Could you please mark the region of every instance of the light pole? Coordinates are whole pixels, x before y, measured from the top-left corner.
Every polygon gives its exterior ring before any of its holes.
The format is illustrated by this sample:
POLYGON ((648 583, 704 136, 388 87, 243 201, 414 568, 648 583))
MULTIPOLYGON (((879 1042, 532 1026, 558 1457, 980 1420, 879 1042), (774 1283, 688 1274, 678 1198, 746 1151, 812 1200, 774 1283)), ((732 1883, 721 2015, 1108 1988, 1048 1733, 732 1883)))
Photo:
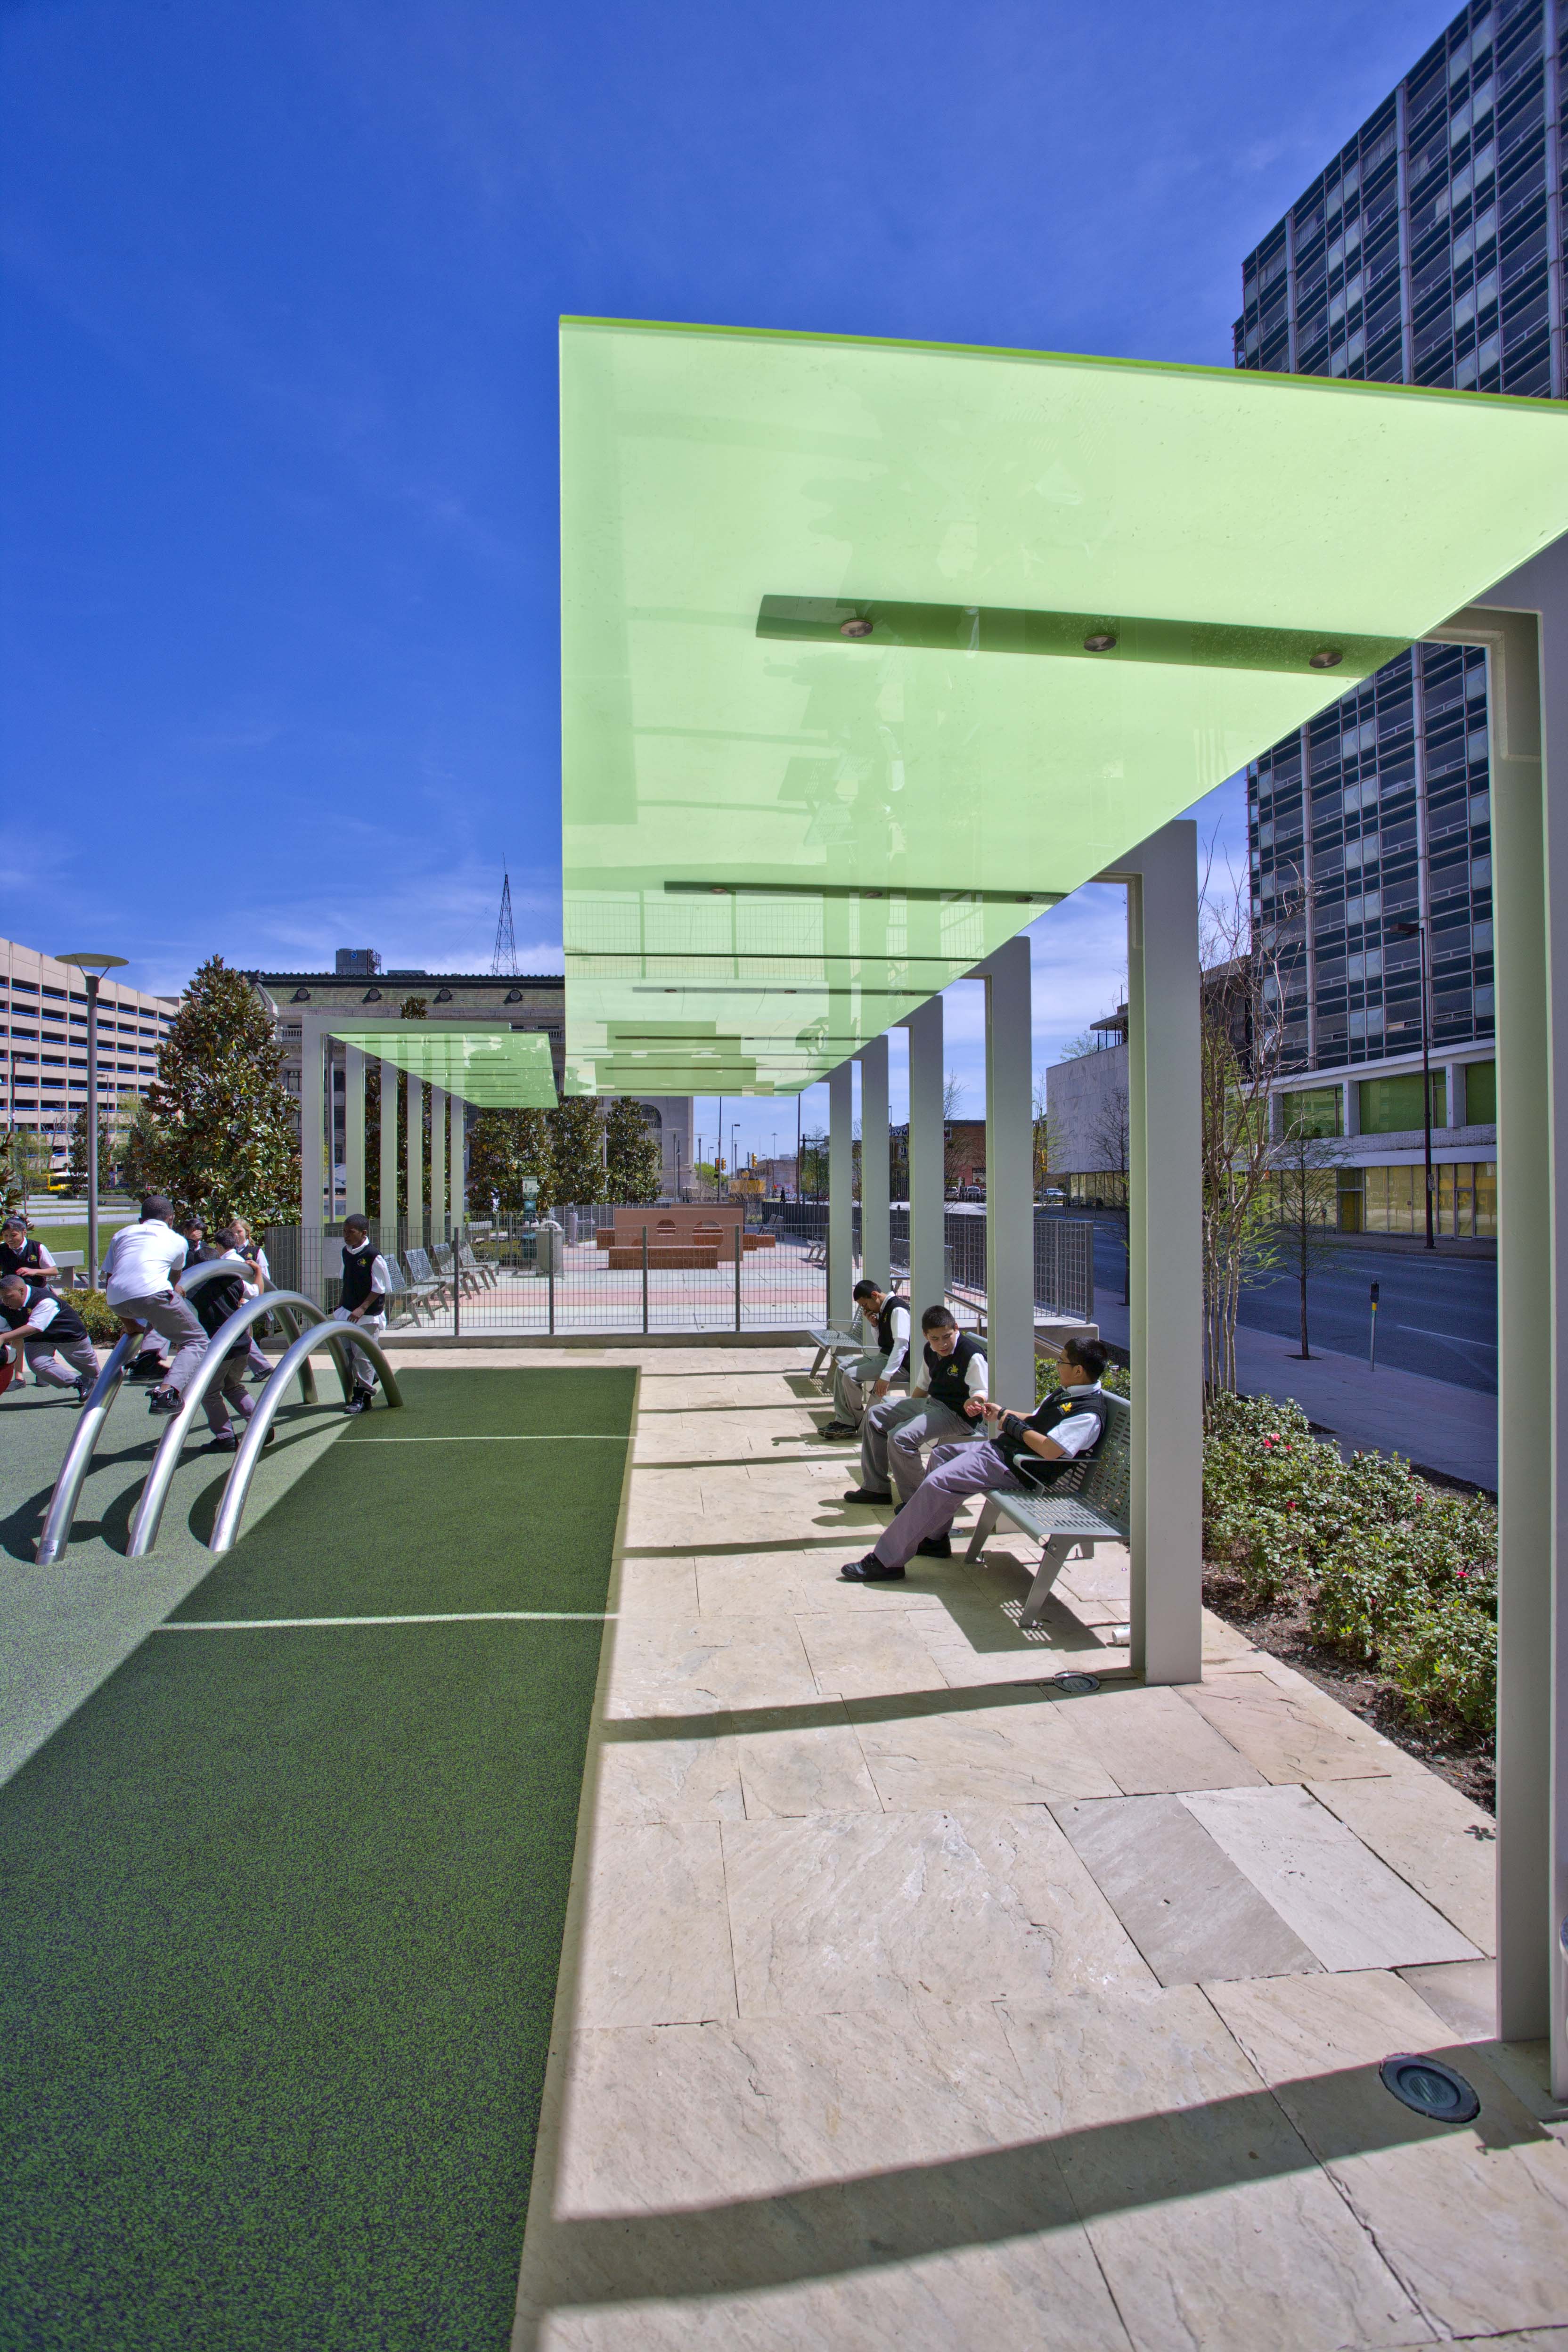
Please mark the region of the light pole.
POLYGON ((87 1111, 88 1213, 88 1272, 89 1286, 96 1286, 99 1265, 99 1134, 97 1039, 97 1009, 101 975, 110 969, 124 968, 128 960, 112 955, 80 952, 61 955, 57 961, 80 970, 85 976, 88 1003, 88 1108, 87 1111))
POLYGON ((1430 1079, 1426 922, 1420 918, 1415 921, 1400 921, 1385 927, 1398 935, 1418 939, 1420 980, 1426 1202, 1426 1248, 1435 1249, 1434 1200, 1435 1192, 1432 1146, 1432 1098, 1430 1079))

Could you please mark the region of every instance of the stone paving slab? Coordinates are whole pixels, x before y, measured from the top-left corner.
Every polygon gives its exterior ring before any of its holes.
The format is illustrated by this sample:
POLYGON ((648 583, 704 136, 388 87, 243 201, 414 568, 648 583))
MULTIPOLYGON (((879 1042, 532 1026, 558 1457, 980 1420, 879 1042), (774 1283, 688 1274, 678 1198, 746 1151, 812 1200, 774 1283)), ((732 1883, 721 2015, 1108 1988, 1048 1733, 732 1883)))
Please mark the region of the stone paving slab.
POLYGON ((1070 1563, 1038 1633, 1018 1626, 1030 1548, 997 1543, 983 1563, 920 1561, 904 1586, 850 1589, 837 1577, 888 1515, 844 1506, 854 1449, 814 1449, 799 1348, 727 1349, 722 1358, 641 1349, 641 1411, 616 1622, 608 1630, 521 2286, 516 2351, 963 2352, 994 2342, 1150 2352, 1487 2342, 1568 2343, 1567 2157, 1534 2052, 1491 2042, 1487 1819, 1316 1686, 1205 1612, 1203 1685, 1144 1690, 1117 1641, 1126 1555, 1070 1563), (1377 2083, 1374 2062, 1398 2047, 1443 2049, 1483 2090, 1482 2132, 1446 2134, 1407 2114, 1377 2083), (1103 1682, 1096 1697, 1065 1698, 1047 1677, 1089 1663, 1103 1682))

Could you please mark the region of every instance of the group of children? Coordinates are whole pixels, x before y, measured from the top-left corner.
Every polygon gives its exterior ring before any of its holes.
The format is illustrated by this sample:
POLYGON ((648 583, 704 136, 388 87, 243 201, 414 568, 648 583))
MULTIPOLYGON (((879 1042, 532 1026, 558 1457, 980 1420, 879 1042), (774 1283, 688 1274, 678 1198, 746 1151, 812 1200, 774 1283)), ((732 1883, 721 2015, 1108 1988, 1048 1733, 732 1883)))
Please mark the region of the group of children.
MULTIPOLYGON (((244 1304, 271 1286, 268 1258, 243 1218, 234 1218, 208 1237, 203 1221, 193 1216, 176 1224, 174 1209, 164 1196, 143 1196, 137 1221, 114 1234, 99 1274, 108 1305, 126 1329, 142 1336, 128 1378, 149 1382, 148 1409, 154 1415, 178 1412, 188 1381, 205 1357, 212 1340, 244 1304), (197 1266, 230 1264, 195 1285, 185 1279, 197 1266)), ((25 1220, 13 1216, 0 1229, 0 1344, 7 1380, 25 1367, 39 1385, 74 1390, 79 1405, 88 1402, 99 1375, 98 1353, 79 1313, 52 1289, 60 1273, 47 1247, 28 1233, 25 1220)), ((257 1402, 246 1391, 245 1375, 265 1382, 274 1368, 259 1346, 254 1319, 226 1350, 222 1369, 202 1400, 215 1450, 235 1452, 239 1442, 233 1420, 248 1421, 257 1402)), ((342 1303, 334 1317, 375 1334, 384 1329, 391 1284, 385 1259, 371 1247, 368 1220, 355 1215, 344 1224, 342 1303)), ((373 1360, 362 1348, 351 1348, 352 1394, 343 1411, 356 1416, 370 1408, 377 1378, 373 1360)))
POLYGON ((923 1347, 903 1398, 890 1393, 909 1357, 910 1309, 907 1298, 868 1279, 857 1284, 853 1296, 873 1343, 862 1356, 839 1361, 835 1372, 835 1416, 821 1433, 829 1441, 860 1437, 861 1483, 844 1496, 851 1505, 899 1504, 896 1514, 870 1553, 839 1571, 847 1581, 902 1580, 910 1557, 951 1558, 951 1527, 964 1501, 980 1493, 1026 1493, 1058 1484, 1100 1444, 1107 1423, 1101 1382, 1109 1358, 1093 1340, 1068 1339, 1062 1352, 1062 1381, 1041 1402, 1024 1413, 1005 1409, 989 1399, 987 1361, 978 1335, 961 1330, 946 1305, 929 1307, 921 1317, 923 1347))

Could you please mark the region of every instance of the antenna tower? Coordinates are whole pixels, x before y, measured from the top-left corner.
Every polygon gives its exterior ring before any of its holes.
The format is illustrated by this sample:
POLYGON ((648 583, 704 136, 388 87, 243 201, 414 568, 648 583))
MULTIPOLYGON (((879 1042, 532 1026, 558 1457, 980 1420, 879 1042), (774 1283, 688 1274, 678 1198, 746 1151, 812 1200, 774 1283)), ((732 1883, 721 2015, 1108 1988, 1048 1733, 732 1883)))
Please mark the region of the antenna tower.
POLYGON ((509 875, 503 871, 503 884, 492 959, 492 975, 516 977, 518 969, 509 875))

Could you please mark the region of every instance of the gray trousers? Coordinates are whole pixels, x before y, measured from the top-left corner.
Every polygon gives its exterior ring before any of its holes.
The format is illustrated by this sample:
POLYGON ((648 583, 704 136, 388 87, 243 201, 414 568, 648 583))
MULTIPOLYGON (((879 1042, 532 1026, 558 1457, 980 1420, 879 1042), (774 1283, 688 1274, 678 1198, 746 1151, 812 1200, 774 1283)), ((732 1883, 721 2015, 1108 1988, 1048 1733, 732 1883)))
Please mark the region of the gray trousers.
MULTIPOLYGON (((372 1390, 377 1385, 378 1375, 372 1359, 362 1349, 351 1347, 350 1360, 353 1381, 356 1385, 372 1390)), ((383 1315, 363 1315, 356 1328, 362 1328, 379 1340, 386 1327, 386 1316, 383 1315)), ((340 1306, 330 1318, 334 1321, 346 1323, 350 1321, 349 1310, 340 1306)))
POLYGON ((248 1421, 256 1409, 256 1401, 245 1388, 246 1353, 242 1350, 227 1355, 220 1376, 205 1391, 203 1403, 207 1423, 216 1435, 231 1434, 230 1407, 238 1413, 242 1421, 248 1421))
POLYGON ((921 1541, 947 1533, 963 1501, 975 1494, 1025 1492, 999 1451, 988 1440, 935 1446, 926 1476, 874 1546, 874 1556, 886 1567, 902 1567, 916 1552, 921 1541))
POLYGON ((867 1407, 866 1391, 880 1375, 887 1358, 879 1352, 871 1352, 859 1358, 836 1358, 833 1379, 833 1396, 836 1418, 851 1427, 860 1427, 867 1407))
POLYGON ((199 1364, 207 1346, 207 1337, 188 1301, 171 1291, 153 1297, 129 1299, 117 1304, 112 1311, 124 1319, 142 1324, 173 1346, 173 1359, 163 1384, 182 1394, 199 1364))
POLYGON ((906 1502, 924 1479, 921 1450, 928 1444, 961 1443, 976 1435, 975 1424, 928 1395, 889 1397, 869 1406, 861 1423, 861 1486, 885 1492, 891 1486, 900 1504, 906 1502))
POLYGON ((99 1360, 90 1339, 53 1340, 47 1337, 22 1342, 22 1351, 29 1370, 39 1383, 58 1388, 73 1387, 84 1380, 90 1385, 98 1377, 99 1360), (61 1369, 61 1360, 70 1370, 61 1369))

